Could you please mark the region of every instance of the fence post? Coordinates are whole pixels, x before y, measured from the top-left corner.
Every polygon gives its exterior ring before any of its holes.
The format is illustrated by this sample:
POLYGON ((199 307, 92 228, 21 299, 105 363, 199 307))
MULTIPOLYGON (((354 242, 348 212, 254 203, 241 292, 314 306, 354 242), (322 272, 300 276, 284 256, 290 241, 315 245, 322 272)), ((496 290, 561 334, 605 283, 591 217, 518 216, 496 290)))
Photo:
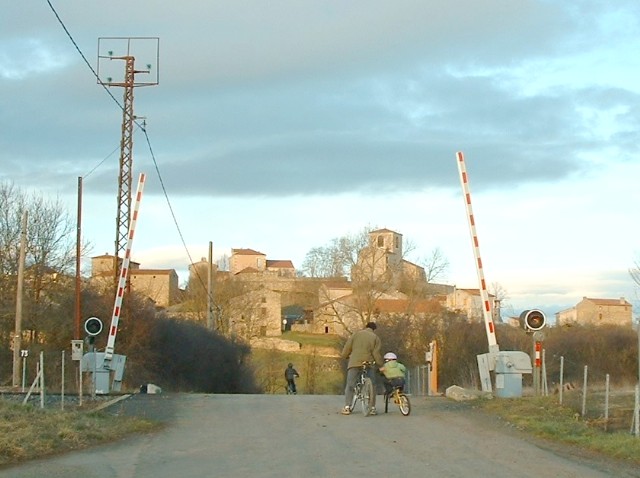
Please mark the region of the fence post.
POLYGON ((637 439, 640 435, 640 384, 637 384, 635 388, 635 394, 634 417, 634 434, 637 439))
POLYGON ((546 349, 543 348, 542 351, 542 394, 544 396, 548 396, 549 392, 548 391, 548 383, 547 379, 546 362, 546 349))
POLYGON ((608 430, 609 410, 609 401, 610 379, 610 375, 606 373, 605 380, 605 399, 604 422, 604 428, 606 432, 608 430))
POLYGON ((23 360, 22 367, 22 392, 25 392, 26 380, 26 370, 27 362, 27 358, 26 356, 23 360))
POLYGON ((40 373, 41 371, 40 380, 40 408, 44 408, 44 390, 45 386, 44 371, 44 351, 40 351, 40 373))
POLYGON ((582 416, 584 419, 586 412, 586 402, 587 388, 588 366, 586 365, 585 364, 584 369, 583 387, 582 408, 582 416))
POLYGON ((564 356, 560 356, 560 374, 559 381, 560 379, 559 386, 560 386, 559 391, 559 404, 562 405, 563 403, 563 387, 564 389, 563 382, 564 362, 564 356))
POLYGON ((65 383, 65 352, 66 351, 62 350, 61 375, 61 409, 64 410, 64 403, 65 383))
POLYGON ((83 403, 83 376, 82 367, 81 362, 82 364, 82 358, 78 363, 78 377, 79 385, 78 383, 79 406, 82 407, 83 403))

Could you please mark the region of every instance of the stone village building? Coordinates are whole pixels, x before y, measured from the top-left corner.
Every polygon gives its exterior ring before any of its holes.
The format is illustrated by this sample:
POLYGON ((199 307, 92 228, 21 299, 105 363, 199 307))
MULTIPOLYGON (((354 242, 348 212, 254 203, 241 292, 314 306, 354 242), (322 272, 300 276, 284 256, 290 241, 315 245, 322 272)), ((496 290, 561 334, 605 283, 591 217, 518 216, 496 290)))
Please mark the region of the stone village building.
MULTIPOLYGON (((181 299, 181 292, 177 272, 173 269, 141 269, 139 263, 130 260, 128 278, 132 290, 147 297, 158 307, 165 308, 178 303, 181 299)), ((91 275, 89 283, 101 287, 110 287, 115 285, 115 274, 114 269, 115 259, 113 255, 105 254, 91 258, 91 275)), ((122 263, 119 259, 118 269, 122 263)))
POLYGON ((582 325, 615 325, 632 326, 633 322, 632 317, 632 306, 626 299, 622 297, 618 299, 608 299, 583 297, 581 301, 573 307, 561 311, 555 314, 556 318, 556 324, 559 326, 582 325))
MULTIPOLYGON (((419 317, 434 310, 435 305, 466 315, 471 321, 483 321, 482 300, 478 289, 457 288, 451 285, 426 283, 424 268, 403 259, 402 235, 387 228, 369 232, 369 244, 362 249, 351 272, 351 280, 345 277, 323 278, 297 277, 295 268, 291 260, 269 260, 264 253, 249 248, 233 248, 229 263, 229 271, 218 271, 215 265, 213 270, 216 280, 235 281, 240 284, 237 294, 228 300, 224 330, 246 339, 280 336, 283 330, 302 331, 321 334, 345 334, 364 325, 362 320, 367 317, 374 319, 381 314, 419 317), (362 293, 363 283, 368 290, 367 294, 362 293)), ((130 277, 132 289, 145 295, 159 307, 170 307, 180 302, 181 294, 175 269, 142 269, 138 263, 131 262, 130 277)), ((631 305, 623 299, 585 299, 576 306, 556 314, 558 324, 575 323, 618 323, 631 324, 631 305)), ((92 281, 104 281, 114 280, 112 255, 92 257, 92 281)), ((194 276, 206 287, 208 264, 204 257, 201 261, 190 266, 190 283, 194 276)), ((491 294, 493 321, 500 322, 500 302, 491 294)), ((184 318, 195 317, 186 313, 184 318)))

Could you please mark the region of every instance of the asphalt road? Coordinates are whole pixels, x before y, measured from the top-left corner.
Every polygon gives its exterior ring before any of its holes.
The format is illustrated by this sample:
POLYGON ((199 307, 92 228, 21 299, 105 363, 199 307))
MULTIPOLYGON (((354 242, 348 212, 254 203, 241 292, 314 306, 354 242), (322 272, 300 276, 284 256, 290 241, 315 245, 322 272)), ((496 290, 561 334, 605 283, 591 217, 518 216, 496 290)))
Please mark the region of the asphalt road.
POLYGON ((238 477, 383 477, 485 477, 500 478, 529 477, 578 477, 583 478, 640 476, 640 471, 535 441, 498 420, 444 398, 412 397, 412 415, 404 418, 395 407, 374 417, 363 417, 360 412, 344 417, 339 412, 343 401, 341 396, 233 395, 182 394, 178 395, 136 395, 113 406, 112 413, 142 415, 167 422, 167 427, 158 433, 134 437, 118 442, 1 470, 1 477, 91 478, 238 477))

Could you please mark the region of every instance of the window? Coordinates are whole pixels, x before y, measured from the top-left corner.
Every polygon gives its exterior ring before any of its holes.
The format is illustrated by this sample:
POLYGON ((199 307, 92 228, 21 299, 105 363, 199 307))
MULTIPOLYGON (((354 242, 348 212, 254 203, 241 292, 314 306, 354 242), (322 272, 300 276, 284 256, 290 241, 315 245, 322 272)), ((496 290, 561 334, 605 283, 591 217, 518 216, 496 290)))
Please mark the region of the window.
POLYGON ((382 236, 378 236, 377 241, 378 247, 384 247, 384 237, 382 236))

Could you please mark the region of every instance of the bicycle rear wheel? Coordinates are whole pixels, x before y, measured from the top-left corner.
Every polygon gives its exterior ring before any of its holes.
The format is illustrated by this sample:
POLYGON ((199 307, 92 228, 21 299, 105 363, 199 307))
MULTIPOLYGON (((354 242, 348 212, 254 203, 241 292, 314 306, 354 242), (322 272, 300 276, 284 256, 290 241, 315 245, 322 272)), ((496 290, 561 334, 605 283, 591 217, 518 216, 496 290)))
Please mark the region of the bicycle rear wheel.
POLYGON ((370 378, 366 377, 364 380, 362 387, 362 396, 361 403, 364 416, 368 416, 373 408, 374 392, 373 384, 370 378))
POLYGON ((398 404, 400 411, 402 415, 407 416, 410 414, 411 408, 410 400, 409 400, 408 396, 403 393, 398 393, 398 404))

